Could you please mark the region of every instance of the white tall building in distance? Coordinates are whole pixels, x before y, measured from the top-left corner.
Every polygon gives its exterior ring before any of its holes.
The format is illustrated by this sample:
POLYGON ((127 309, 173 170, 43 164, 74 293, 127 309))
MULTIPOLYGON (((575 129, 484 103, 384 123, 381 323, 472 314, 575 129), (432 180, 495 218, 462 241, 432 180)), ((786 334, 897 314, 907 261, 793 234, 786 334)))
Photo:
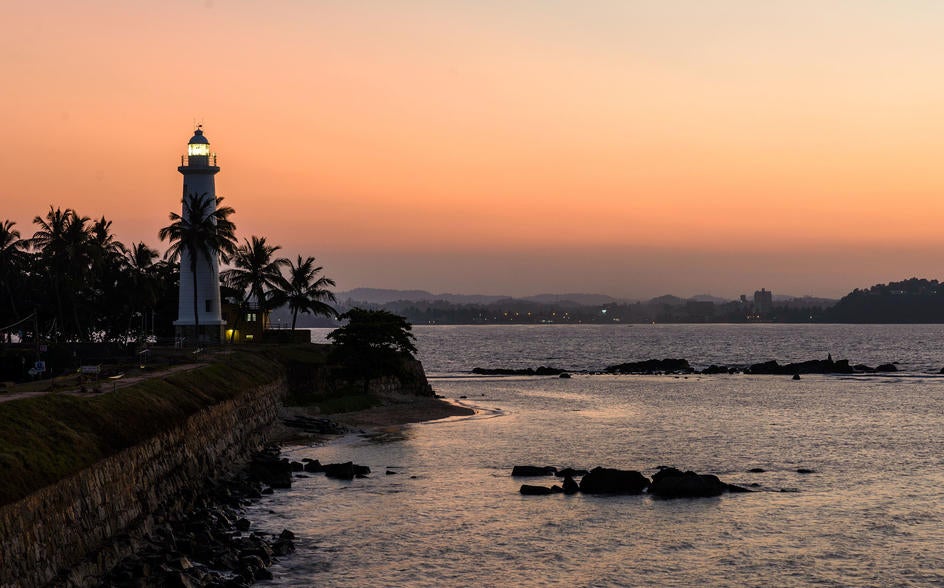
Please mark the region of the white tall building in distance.
MULTIPOLYGON (((191 268, 191 252, 185 248, 181 251, 180 264, 180 280, 178 318, 174 323, 177 336, 192 341, 195 335, 200 342, 217 343, 222 341, 222 332, 225 322, 221 317, 221 303, 218 256, 212 254, 209 259, 202 255, 197 255, 196 276, 191 268), (198 321, 194 316, 194 279, 197 286, 196 290, 198 321), (200 334, 193 332, 199 321, 200 334)), ((216 155, 210 152, 210 144, 199 125, 188 144, 187 155, 183 156, 178 170, 183 176, 183 199, 195 194, 209 203, 208 212, 216 210, 215 175, 221 170, 216 164, 216 155)))

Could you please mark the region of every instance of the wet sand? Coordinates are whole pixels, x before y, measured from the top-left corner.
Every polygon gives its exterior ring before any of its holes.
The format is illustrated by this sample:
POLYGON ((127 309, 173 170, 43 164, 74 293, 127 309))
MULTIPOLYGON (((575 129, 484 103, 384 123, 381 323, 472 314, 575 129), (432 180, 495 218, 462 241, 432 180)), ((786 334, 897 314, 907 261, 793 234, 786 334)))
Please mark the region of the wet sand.
POLYGON ((386 404, 355 412, 341 413, 327 416, 334 421, 353 427, 385 427, 420 422, 437 420, 450 417, 463 416, 470 416, 476 413, 473 409, 458 405, 443 399, 424 397, 410 397, 399 401, 392 401, 386 404))
MULTIPOLYGON (((384 398, 384 404, 363 410, 341 413, 326 414, 320 413, 316 407, 284 407, 279 411, 282 419, 298 416, 325 418, 353 429, 372 430, 376 431, 393 427, 398 427, 414 423, 431 421, 454 417, 464 417, 476 414, 475 410, 444 399, 429 397, 397 396, 384 398)), ((285 443, 307 438, 312 436, 278 422, 273 433, 274 440, 285 443)))

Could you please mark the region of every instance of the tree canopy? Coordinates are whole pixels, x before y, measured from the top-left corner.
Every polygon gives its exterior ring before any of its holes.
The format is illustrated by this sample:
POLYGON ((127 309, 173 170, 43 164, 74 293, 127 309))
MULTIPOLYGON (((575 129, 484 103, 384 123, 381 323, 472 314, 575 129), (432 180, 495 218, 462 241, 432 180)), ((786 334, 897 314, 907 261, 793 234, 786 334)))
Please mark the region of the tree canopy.
POLYGON ((415 338, 411 331, 413 327, 403 317, 383 310, 367 310, 359 308, 353 308, 338 317, 348 322, 326 336, 335 345, 329 358, 342 366, 351 379, 363 379, 365 394, 370 379, 386 374, 401 374, 404 366, 404 361, 413 357, 417 350, 413 342, 415 338))

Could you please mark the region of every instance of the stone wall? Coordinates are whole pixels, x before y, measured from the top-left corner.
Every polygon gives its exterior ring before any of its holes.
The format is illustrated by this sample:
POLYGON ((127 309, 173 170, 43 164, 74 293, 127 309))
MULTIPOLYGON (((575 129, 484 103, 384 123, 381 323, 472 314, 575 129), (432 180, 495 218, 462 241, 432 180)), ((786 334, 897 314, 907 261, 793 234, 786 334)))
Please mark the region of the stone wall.
POLYGON ((0 507, 0 587, 56 585, 83 586, 92 583, 130 551, 135 535, 146 532, 152 527, 156 512, 181 512, 211 478, 247 458, 267 441, 269 426, 276 421, 279 407, 287 389, 285 378, 246 392, 242 397, 215 405, 190 417, 185 424, 104 460, 76 474, 14 503, 0 507))
MULTIPOLYGON (((344 372, 336 366, 318 365, 301 362, 289 362, 286 366, 290 399, 300 405, 315 404, 321 399, 342 393, 346 390, 364 390, 364 380, 346 380, 344 372)), ((379 396, 401 395, 412 396, 433 396, 434 392, 427 379, 422 363, 415 359, 404 359, 397 376, 391 375, 372 379, 367 382, 366 393, 379 396)))

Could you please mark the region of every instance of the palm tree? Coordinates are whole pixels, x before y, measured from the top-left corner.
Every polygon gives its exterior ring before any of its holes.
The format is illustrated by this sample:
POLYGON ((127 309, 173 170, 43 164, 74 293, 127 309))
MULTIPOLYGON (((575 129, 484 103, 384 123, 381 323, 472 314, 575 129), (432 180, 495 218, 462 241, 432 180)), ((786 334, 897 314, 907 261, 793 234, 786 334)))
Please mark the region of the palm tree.
POLYGON ((337 317, 337 311, 325 301, 336 302, 335 296, 327 287, 334 287, 335 283, 332 279, 318 275, 323 269, 322 265, 315 267, 315 257, 308 257, 304 261, 299 254, 296 263, 289 262, 289 276, 287 280, 283 280, 283 293, 292 312, 292 330, 295 329, 298 312, 337 317))
MULTIPOLYGON (((19 315, 14 294, 14 282, 25 268, 26 255, 24 250, 27 243, 20 239, 20 232, 14 228, 15 222, 5 219, 0 225, 0 286, 9 302, 12 319, 18 319, 19 315)), ((0 313, 1 318, 6 313, 0 313)))
MULTIPOLYGON (((224 281, 235 289, 245 292, 246 296, 242 297, 240 306, 244 308, 247 302, 254 300, 258 306, 264 324, 265 316, 278 300, 282 281, 281 268, 289 264, 289 260, 282 258, 272 258, 281 247, 277 245, 267 245, 265 237, 252 236, 250 240, 244 240, 244 244, 237 248, 233 258, 234 267, 223 273, 224 281)), ((242 312, 239 312, 233 331, 233 339, 242 312)))
POLYGON ((131 247, 124 251, 124 266, 128 272, 128 280, 131 286, 128 295, 132 312, 130 319, 138 315, 143 318, 142 333, 146 332, 146 314, 149 309, 153 309, 157 302, 159 286, 155 261, 159 256, 158 252, 145 244, 132 242, 131 247))
POLYGON ((159 237, 162 241, 168 240, 170 244, 164 259, 179 260, 184 252, 188 253, 193 285, 193 309, 195 322, 196 344, 199 344, 199 323, 197 299, 197 267, 201 258, 210 263, 212 259, 217 258, 227 263, 236 249, 235 226, 228 217, 236 211, 232 207, 224 206, 220 207, 223 197, 215 197, 216 209, 212 208, 214 201, 204 193, 202 195, 190 194, 184 197, 182 214, 171 212, 169 216, 171 224, 160 229, 159 237))
POLYGON ((55 297, 60 328, 65 332, 64 307, 63 298, 68 297, 73 316, 74 336, 87 337, 87 333, 83 333, 80 323, 78 309, 79 292, 82 288, 91 266, 90 232, 87 223, 91 220, 87 217, 81 217, 72 209, 63 209, 50 207, 45 217, 36 216, 33 221, 39 228, 30 240, 30 246, 39 251, 49 273, 55 297))

